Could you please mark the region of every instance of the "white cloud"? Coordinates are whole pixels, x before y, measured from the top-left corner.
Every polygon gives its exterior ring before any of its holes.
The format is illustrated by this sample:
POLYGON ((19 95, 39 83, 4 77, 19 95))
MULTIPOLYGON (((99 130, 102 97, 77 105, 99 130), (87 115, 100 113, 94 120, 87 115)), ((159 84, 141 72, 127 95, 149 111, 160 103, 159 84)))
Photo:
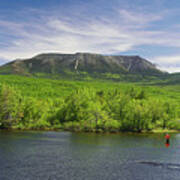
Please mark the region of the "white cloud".
POLYGON ((129 50, 133 44, 127 40, 130 38, 130 34, 124 30, 118 29, 118 26, 111 24, 107 24, 103 22, 95 20, 93 22, 92 20, 85 23, 81 22, 81 26, 75 25, 65 21, 66 20, 54 19, 50 18, 46 23, 39 25, 34 23, 28 24, 12 24, 12 26, 8 26, 12 23, 0 23, 0 26, 8 29, 8 33, 12 31, 14 36, 20 36, 20 38, 15 38, 10 41, 13 45, 6 48, 0 49, 0 55, 7 59, 22 58, 26 58, 40 52, 55 51, 63 53, 73 53, 79 51, 93 52, 100 53, 112 53, 114 50, 119 52, 129 50), (35 32, 30 32, 29 29, 35 29, 35 32))
MULTIPOLYGON (((55 52, 64 53, 87 52, 109 54, 124 52, 132 49, 137 46, 148 45, 158 45, 165 46, 180 47, 180 42, 177 38, 180 34, 179 32, 174 33, 170 30, 151 30, 151 24, 164 18, 164 13, 156 14, 135 12, 124 10, 120 10, 112 17, 101 17, 97 18, 92 16, 86 16, 78 19, 72 16, 68 17, 61 16, 58 14, 52 17, 46 16, 42 12, 42 18, 34 20, 33 18, 30 22, 20 22, 0 21, 0 33, 5 34, 3 36, 12 37, 6 40, 9 46, 4 46, 2 41, 0 45, 0 56, 4 59, 12 60, 18 58, 28 58, 40 53, 55 52)), ((168 57, 159 57, 155 59, 155 63, 162 65, 166 65, 169 63, 176 63, 177 57, 171 57, 171 61, 168 57)), ((171 67, 172 70, 177 67, 171 67)))
POLYGON ((177 56, 164 56, 156 57, 154 61, 168 65, 172 65, 170 66, 178 64, 180 65, 180 55, 175 55, 177 56))
POLYGON ((175 55, 177 56, 162 56, 153 58, 153 62, 159 65, 157 66, 162 70, 172 73, 173 72, 180 72, 180 55, 175 55))
POLYGON ((162 66, 158 68, 160 69, 160 70, 171 73, 180 72, 180 67, 174 67, 168 66, 170 67, 162 66))
POLYGON ((129 25, 137 27, 141 27, 145 25, 147 25, 152 22, 160 20, 164 17, 163 16, 162 14, 152 14, 142 13, 130 11, 123 9, 119 11, 120 15, 120 16, 124 22, 128 24, 129 25))

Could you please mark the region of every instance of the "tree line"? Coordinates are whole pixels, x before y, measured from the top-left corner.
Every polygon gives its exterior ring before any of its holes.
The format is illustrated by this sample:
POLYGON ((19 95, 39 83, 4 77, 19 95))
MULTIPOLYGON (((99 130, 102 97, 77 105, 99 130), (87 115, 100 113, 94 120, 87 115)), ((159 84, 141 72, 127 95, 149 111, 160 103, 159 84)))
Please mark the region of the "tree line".
POLYGON ((135 132, 150 131, 154 129, 180 129, 179 114, 177 105, 172 103, 167 100, 153 98, 147 94, 144 90, 140 88, 136 89, 132 87, 124 92, 119 89, 109 90, 97 90, 93 88, 80 88, 75 90, 69 95, 65 97, 50 98, 46 97, 40 99, 33 97, 23 96, 22 92, 14 87, 4 84, 0 86, 0 129, 61 129, 75 131, 98 132, 110 132, 131 131, 135 132))

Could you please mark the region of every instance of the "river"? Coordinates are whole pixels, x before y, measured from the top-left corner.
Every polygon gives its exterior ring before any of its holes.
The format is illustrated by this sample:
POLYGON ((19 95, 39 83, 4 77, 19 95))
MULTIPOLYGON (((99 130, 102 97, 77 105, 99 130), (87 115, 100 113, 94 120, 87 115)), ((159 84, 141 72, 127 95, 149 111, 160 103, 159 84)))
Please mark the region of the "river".
POLYGON ((59 132, 14 132, 0 131, 0 180, 83 180, 148 180, 180 180, 180 134, 172 134, 171 136, 170 147, 165 147, 164 142, 164 134, 89 134, 81 133, 59 132))

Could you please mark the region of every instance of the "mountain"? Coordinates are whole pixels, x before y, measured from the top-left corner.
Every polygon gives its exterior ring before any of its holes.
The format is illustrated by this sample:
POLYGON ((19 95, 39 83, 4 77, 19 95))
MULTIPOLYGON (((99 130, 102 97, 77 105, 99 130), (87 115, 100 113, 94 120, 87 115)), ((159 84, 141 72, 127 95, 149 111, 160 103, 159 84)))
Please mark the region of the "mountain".
POLYGON ((165 73, 157 69, 155 65, 148 61, 138 56, 108 56, 97 54, 84 53, 68 54, 60 54, 51 53, 47 54, 41 54, 29 59, 20 60, 16 60, 6 64, 0 67, 0 74, 13 74, 30 75, 41 74, 41 73, 45 74, 54 75, 56 74, 64 76, 64 75, 71 76, 75 76, 87 74, 91 76, 100 76, 105 74, 109 74, 113 76, 114 74, 119 75, 124 75, 152 76, 160 76, 165 73))

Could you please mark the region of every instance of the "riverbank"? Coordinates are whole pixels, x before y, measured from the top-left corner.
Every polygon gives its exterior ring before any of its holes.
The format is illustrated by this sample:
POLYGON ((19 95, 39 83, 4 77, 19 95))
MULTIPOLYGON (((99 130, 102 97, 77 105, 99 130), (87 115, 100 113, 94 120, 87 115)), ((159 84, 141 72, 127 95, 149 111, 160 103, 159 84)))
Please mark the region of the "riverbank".
POLYGON ((166 129, 156 129, 149 131, 144 130, 140 132, 136 131, 122 131, 118 130, 120 131, 114 130, 109 131, 97 130, 93 130, 89 131, 85 130, 78 130, 63 128, 55 128, 51 127, 53 128, 20 128, 22 129, 18 128, 12 128, 4 129, 0 129, 0 131, 5 131, 14 132, 19 131, 17 132, 30 131, 36 131, 34 132, 39 131, 46 132, 50 131, 59 132, 67 132, 78 133, 82 133, 99 134, 118 134, 120 133, 127 134, 125 133, 130 134, 156 134, 173 133, 180 133, 180 130, 166 129))

